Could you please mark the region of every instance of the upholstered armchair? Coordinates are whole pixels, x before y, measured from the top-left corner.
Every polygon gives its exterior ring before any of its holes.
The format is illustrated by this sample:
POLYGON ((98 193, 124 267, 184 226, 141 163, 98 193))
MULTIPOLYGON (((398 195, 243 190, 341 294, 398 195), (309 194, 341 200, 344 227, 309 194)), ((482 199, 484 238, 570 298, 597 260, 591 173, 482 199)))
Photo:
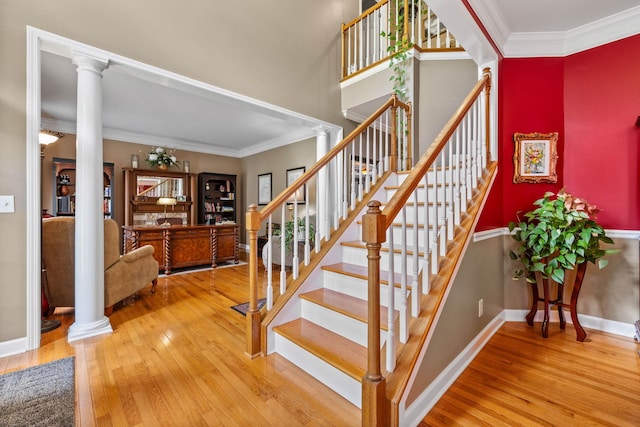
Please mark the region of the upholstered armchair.
MULTIPOLYGON (((138 291, 152 282, 151 293, 155 292, 159 267, 153 256, 154 250, 152 246, 147 245, 121 256, 119 240, 119 227, 113 219, 106 219, 104 223, 104 263, 105 273, 104 284, 105 314, 110 315, 115 304, 138 291)), ((75 253, 74 247, 75 239, 75 217, 55 217, 43 219, 42 236, 42 255, 46 281, 45 286, 45 291, 51 311, 57 307, 75 307, 74 261, 75 253)))

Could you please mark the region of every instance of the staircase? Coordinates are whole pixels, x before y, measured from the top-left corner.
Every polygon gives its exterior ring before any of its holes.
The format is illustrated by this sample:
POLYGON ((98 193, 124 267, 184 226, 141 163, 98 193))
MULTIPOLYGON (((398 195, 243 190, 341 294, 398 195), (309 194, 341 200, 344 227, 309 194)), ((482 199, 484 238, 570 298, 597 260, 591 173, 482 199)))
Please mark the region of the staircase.
MULTIPOLYGON (((302 293, 297 296, 300 300, 300 317, 274 327, 275 339, 275 351, 323 383, 358 407, 362 407, 362 381, 367 370, 368 279, 367 248, 361 240, 340 242, 341 262, 322 265, 318 289, 302 293)), ((399 320, 401 305, 410 306, 412 292, 421 293, 417 282, 408 285, 406 296, 401 293, 402 274, 395 273, 392 281, 388 269, 380 269, 380 292, 381 298, 380 319, 388 319, 390 310, 392 318, 399 320), (393 310, 389 307, 388 286, 394 287, 395 301, 393 310)), ((415 211, 413 202, 406 203, 406 223, 417 223, 419 228, 424 228, 425 209, 435 210, 434 203, 428 205, 419 198, 415 211), (413 218, 417 210, 418 216, 413 218)), ((446 286, 439 286, 421 297, 420 305, 426 306, 443 303, 446 286)), ((384 185, 385 202, 391 198, 408 173, 392 174, 384 185)), ((380 334, 382 351, 387 344, 388 322, 381 322, 380 334)), ((381 250, 381 266, 389 265, 390 248, 386 243, 381 250)), ((394 241, 401 241, 402 223, 398 221, 393 224, 394 241)), ((413 272, 413 249, 409 247, 406 252, 408 270, 413 272)), ((358 229, 358 235, 362 235, 362 221, 357 221, 350 226, 358 229)), ((455 230, 458 235, 469 234, 464 225, 455 230)), ((477 213, 477 206, 470 200, 470 213, 477 213)), ((402 257, 400 248, 394 247, 394 258, 402 257)), ((450 271, 440 270, 440 276, 448 276, 450 271)), ((424 317, 412 326, 429 321, 424 317)), ((383 375, 387 377, 395 373, 384 370, 383 375)), ((418 253, 418 259, 424 259, 424 253, 418 253)), ((395 346, 402 345, 396 337, 395 346)), ((469 216, 466 222, 473 222, 469 216)), ((402 264, 398 258, 396 265, 402 264)))
MULTIPOLYGON (((472 90, 432 144, 410 170, 402 171, 402 165, 410 164, 411 136, 400 124, 406 122, 411 130, 410 107, 392 98, 260 212, 254 204, 248 208, 247 219, 250 248, 250 304, 247 316, 247 353, 253 357, 277 352, 363 410, 363 425, 398 425, 403 397, 411 387, 411 372, 421 366, 420 353, 432 334, 461 259, 496 173, 497 163, 489 160, 488 128, 490 76, 488 70, 472 90), (315 186, 316 231, 325 220, 332 225, 326 234, 317 234, 313 243, 304 235, 303 254, 294 254, 294 264, 290 273, 282 266, 279 274, 273 272, 269 254, 272 249, 267 242, 267 269, 262 281, 258 280, 257 233, 262 228, 270 237, 274 218, 285 223, 286 201, 299 191, 307 191, 315 186), (258 290, 261 286, 265 291, 267 301, 264 310, 257 309, 258 290), (362 159, 367 159, 366 168, 361 171, 362 159), (358 169, 353 169, 354 158, 358 161, 358 169)), ((310 221, 308 193, 303 208, 294 207, 292 221, 310 221)), ((298 248, 297 233, 295 229, 292 248, 298 248)))

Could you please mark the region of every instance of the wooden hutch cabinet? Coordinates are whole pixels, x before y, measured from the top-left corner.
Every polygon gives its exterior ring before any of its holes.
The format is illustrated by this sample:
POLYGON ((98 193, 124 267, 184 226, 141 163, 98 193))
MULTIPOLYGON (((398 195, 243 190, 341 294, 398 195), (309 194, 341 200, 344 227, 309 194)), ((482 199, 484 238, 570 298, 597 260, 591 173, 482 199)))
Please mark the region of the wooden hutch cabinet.
POLYGON ((201 191, 196 189, 196 175, 185 172, 123 168, 125 196, 125 219, 123 244, 125 253, 145 245, 154 246, 154 258, 158 261, 160 269, 169 274, 175 269, 195 266, 208 265, 215 268, 222 261, 239 262, 239 227, 235 222, 235 176, 219 175, 217 181, 207 181, 200 184, 211 189, 214 184, 216 191, 201 191), (198 225, 196 219, 201 215, 204 219, 204 212, 195 206, 204 206, 203 202, 196 205, 196 193, 203 197, 208 194, 216 199, 209 199, 220 213, 220 221, 198 225), (160 198, 176 198, 175 205, 164 206, 157 203, 160 198))

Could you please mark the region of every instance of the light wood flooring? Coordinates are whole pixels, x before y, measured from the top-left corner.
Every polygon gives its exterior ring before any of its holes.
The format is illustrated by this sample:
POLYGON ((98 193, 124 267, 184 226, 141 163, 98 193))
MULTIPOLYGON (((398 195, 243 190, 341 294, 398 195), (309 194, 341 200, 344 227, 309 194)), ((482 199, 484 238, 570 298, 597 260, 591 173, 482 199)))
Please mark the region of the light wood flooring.
MULTIPOLYGON (((156 294, 150 294, 150 286, 117 306, 110 318, 114 333, 70 343, 66 339, 66 332, 73 319, 73 310, 54 315, 63 322, 62 327, 42 335, 41 349, 0 359, 0 374, 70 356, 76 356, 76 426, 360 426, 360 410, 278 355, 250 360, 245 354, 245 318, 229 307, 247 301, 247 265, 160 277, 156 294)), ((555 425, 572 426, 597 425, 640 426, 640 364, 635 343, 630 339, 588 330, 590 342, 576 343, 570 327, 564 332, 557 331, 557 325, 551 324, 549 339, 542 339, 537 328, 528 327, 523 323, 510 323, 502 328, 422 422, 420 426, 453 425, 475 426, 555 425)))

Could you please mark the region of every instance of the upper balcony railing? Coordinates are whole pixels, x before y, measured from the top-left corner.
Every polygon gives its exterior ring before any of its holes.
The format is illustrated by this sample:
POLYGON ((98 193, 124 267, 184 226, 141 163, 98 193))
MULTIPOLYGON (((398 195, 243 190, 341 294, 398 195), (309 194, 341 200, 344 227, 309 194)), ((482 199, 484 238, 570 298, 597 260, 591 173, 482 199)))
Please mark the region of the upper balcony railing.
POLYGON ((462 47, 449 31, 423 0, 382 0, 357 18, 342 26, 342 77, 346 78, 389 59, 395 41, 399 41, 406 37, 411 46, 420 51, 463 51, 462 47))

